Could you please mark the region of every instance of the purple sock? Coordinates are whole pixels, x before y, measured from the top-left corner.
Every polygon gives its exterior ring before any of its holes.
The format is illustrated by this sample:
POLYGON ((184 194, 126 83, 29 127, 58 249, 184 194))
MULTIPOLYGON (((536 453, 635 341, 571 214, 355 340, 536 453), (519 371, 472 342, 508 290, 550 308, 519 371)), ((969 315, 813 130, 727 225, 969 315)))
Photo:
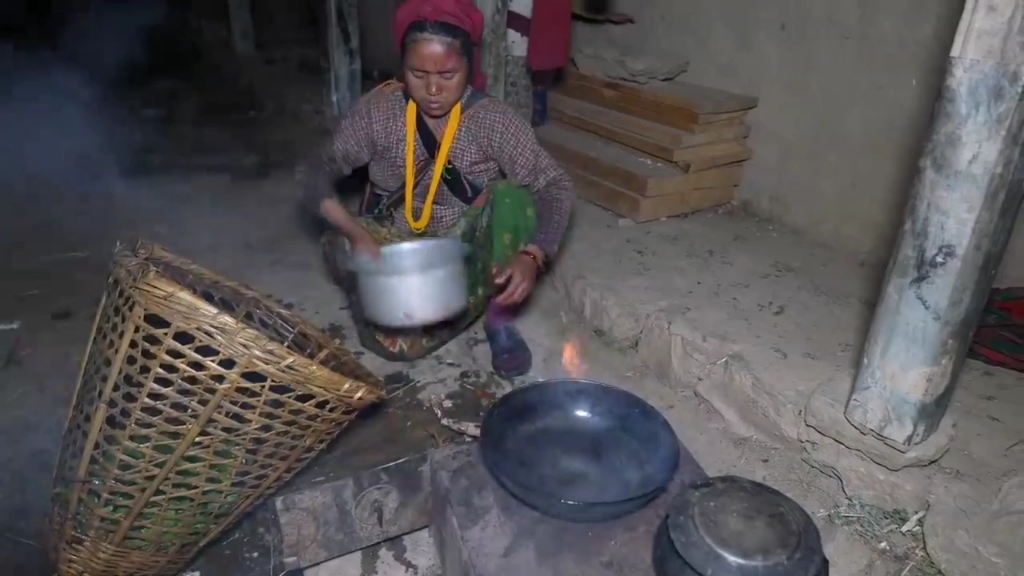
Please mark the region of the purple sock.
POLYGON ((512 323, 516 318, 518 310, 516 306, 504 306, 491 302, 487 309, 485 319, 486 326, 492 328, 498 328, 512 323))

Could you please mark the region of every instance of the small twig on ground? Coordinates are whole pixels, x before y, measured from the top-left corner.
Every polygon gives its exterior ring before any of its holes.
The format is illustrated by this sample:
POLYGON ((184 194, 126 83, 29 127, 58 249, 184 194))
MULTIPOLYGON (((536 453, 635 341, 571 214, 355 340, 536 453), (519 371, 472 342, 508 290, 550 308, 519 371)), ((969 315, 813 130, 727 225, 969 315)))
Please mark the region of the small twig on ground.
POLYGON ((1 534, 6 538, 28 545, 32 546, 38 549, 42 549, 42 546, 34 542, 11 534, 5 532, 1 534))
POLYGON ((900 527, 899 531, 905 534, 910 531, 917 527, 918 522, 925 516, 927 510, 921 510, 914 514, 904 525, 900 527))
POLYGON ((64 259, 69 258, 80 258, 89 256, 91 254, 88 252, 67 252, 69 253, 56 254, 45 256, 39 259, 40 262, 44 262, 64 259))
POLYGON ((727 355, 713 362, 706 365, 698 372, 696 376, 698 380, 702 379, 704 375, 716 366, 728 361, 731 356, 727 355))
POLYGON ((439 435, 433 430, 427 430, 427 434, 432 438, 434 448, 439 448, 441 445, 441 441, 439 435))
POLYGON ((391 393, 386 396, 389 399, 399 396, 401 394, 407 389, 419 383, 419 382, 414 380, 414 381, 391 393))
POLYGON ((926 515, 927 509, 911 514, 901 509, 884 509, 852 499, 832 509, 827 516, 834 524, 847 527, 888 558, 904 567, 902 573, 892 572, 901 576, 940 576, 941 572, 930 558, 925 546, 921 528, 922 520, 926 515))

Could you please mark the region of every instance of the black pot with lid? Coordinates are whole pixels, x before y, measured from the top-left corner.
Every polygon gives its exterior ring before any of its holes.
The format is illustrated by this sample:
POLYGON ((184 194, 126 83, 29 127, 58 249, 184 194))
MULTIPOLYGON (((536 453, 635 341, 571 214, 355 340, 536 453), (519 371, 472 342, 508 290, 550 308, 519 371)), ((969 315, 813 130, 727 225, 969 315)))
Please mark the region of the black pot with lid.
POLYGON ((797 503, 780 492, 764 484, 735 476, 722 476, 708 479, 688 487, 679 494, 656 533, 652 561, 658 576, 827 576, 829 572, 819 533, 812 519, 797 503))

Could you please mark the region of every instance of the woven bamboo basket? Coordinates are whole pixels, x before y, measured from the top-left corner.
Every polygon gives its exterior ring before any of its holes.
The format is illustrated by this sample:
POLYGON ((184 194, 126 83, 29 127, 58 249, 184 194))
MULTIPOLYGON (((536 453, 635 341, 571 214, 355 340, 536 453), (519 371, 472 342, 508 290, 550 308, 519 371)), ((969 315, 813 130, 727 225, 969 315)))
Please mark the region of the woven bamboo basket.
POLYGON ((383 398, 381 382, 336 341, 255 291, 220 277, 157 246, 142 242, 118 248, 83 361, 55 475, 51 553, 61 576, 157 576, 178 574, 197 552, 297 472, 345 427, 359 410, 383 398))

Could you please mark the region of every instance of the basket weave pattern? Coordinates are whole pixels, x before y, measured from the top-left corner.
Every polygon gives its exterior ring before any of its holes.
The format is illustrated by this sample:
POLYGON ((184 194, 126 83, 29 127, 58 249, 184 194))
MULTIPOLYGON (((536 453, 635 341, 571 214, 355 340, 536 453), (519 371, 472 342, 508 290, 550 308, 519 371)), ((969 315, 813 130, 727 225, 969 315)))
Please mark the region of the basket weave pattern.
POLYGON ((53 536, 51 551, 61 576, 174 575, 187 565, 196 553, 305 465, 363 408, 383 398, 381 383, 337 342, 256 292, 217 276, 152 244, 118 248, 83 363, 56 470, 52 520, 53 536))

